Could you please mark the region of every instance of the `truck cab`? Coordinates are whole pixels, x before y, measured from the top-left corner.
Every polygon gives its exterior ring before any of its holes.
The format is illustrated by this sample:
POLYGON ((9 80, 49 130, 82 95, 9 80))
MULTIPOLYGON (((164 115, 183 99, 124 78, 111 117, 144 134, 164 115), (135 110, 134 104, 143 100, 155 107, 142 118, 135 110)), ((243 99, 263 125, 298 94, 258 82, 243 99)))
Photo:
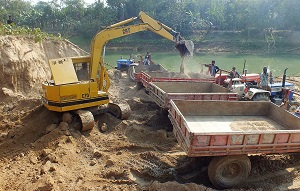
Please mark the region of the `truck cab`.
POLYGON ((243 83, 241 78, 231 78, 233 79, 228 78, 224 80, 224 84, 223 85, 224 87, 228 87, 232 92, 237 93, 240 99, 242 99, 244 95, 244 91, 246 87, 244 83, 243 83))

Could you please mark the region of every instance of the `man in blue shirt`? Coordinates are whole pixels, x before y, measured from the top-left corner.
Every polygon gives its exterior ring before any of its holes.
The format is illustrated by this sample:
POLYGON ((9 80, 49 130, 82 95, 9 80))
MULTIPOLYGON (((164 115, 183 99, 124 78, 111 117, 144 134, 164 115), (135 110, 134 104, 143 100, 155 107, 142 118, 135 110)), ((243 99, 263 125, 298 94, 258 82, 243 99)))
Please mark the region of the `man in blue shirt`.
POLYGON ((208 65, 206 63, 205 66, 209 67, 209 71, 210 75, 215 77, 216 73, 220 70, 218 66, 215 65, 215 61, 213 60, 212 59, 212 63, 208 65))

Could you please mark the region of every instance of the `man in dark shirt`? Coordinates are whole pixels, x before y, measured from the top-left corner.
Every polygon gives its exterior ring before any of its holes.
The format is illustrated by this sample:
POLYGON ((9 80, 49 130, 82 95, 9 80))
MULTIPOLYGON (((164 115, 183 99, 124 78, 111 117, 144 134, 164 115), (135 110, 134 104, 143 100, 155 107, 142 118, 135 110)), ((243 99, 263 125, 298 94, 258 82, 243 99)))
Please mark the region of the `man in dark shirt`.
POLYGON ((236 71, 236 67, 232 67, 232 71, 231 69, 229 76, 230 74, 230 78, 239 78, 240 76, 240 74, 236 71))
POLYGON ((14 25, 14 22, 11 16, 9 14, 9 17, 7 21, 7 24, 12 25, 14 25))
POLYGON ((143 65, 150 65, 151 61, 151 54, 147 51, 145 58, 143 63, 145 64, 143 65))

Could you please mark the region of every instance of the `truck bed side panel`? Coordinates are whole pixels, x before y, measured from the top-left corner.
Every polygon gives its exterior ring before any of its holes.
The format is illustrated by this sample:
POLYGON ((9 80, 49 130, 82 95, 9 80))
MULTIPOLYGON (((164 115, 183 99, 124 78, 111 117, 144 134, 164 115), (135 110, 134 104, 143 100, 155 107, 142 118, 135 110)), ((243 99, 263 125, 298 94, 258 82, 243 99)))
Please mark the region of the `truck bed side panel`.
POLYGON ((188 100, 184 101, 178 100, 174 100, 174 102, 179 109, 182 114, 182 115, 186 116, 204 116, 202 115, 209 116, 222 116, 231 115, 229 116, 236 115, 249 115, 253 116, 254 115, 263 116, 268 114, 270 105, 270 102, 266 101, 257 102, 251 101, 234 101, 230 102, 222 101, 192 101, 188 100))
POLYGON ((178 141, 188 156, 215 156, 228 155, 251 154, 267 154, 276 153, 299 152, 300 146, 300 119, 294 116, 290 113, 270 102, 229 102, 223 101, 219 106, 224 107, 227 105, 227 115, 222 115, 220 120, 219 112, 209 108, 218 107, 219 101, 189 101, 175 100, 171 102, 171 107, 169 113, 169 117, 173 125, 173 131, 178 141), (190 120, 192 116, 201 120, 198 125, 204 125, 200 130, 192 126, 190 120), (232 122, 243 125, 237 129, 232 128, 232 122), (215 126, 221 124, 220 130, 216 130, 216 127, 212 127, 210 123, 215 126), (242 115, 237 112, 240 110, 245 109, 242 115), (284 119, 293 123, 286 126, 287 122, 284 119), (226 128, 221 125, 231 124, 226 128), (256 122, 257 127, 251 130, 256 122), (250 118, 256 120, 251 122, 250 118), (238 120, 242 118, 246 118, 240 121, 238 120), (244 120, 248 117, 250 120, 244 120), (192 108, 197 106, 197 109, 192 108), (270 127, 267 126, 269 123, 270 127))
POLYGON ((278 109, 277 110, 278 106, 274 104, 270 104, 269 116, 275 121, 282 125, 287 129, 291 130, 296 129, 294 128, 300 129, 300 122, 297 117, 293 116, 295 115, 286 114, 290 112, 285 111, 287 110, 282 109, 278 109))
POLYGON ((151 82, 149 85, 149 94, 158 105, 168 110, 169 106, 169 102, 171 99, 176 100, 237 100, 238 98, 237 93, 230 92, 225 88, 211 82, 151 82))
POLYGON ((196 82, 215 82, 215 79, 210 76, 203 75, 201 76, 191 76, 191 77, 181 74, 173 72, 158 71, 154 72, 148 72, 142 71, 141 74, 141 80, 140 80, 145 88, 147 89, 149 85, 150 82, 189 82, 187 81, 196 82))

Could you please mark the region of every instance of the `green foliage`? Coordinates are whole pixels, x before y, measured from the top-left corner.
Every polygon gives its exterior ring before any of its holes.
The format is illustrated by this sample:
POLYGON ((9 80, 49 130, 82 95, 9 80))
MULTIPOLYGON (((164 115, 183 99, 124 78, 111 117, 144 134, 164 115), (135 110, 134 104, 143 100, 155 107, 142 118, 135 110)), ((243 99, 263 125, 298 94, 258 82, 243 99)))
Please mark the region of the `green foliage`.
POLYGON ((257 50, 262 49, 263 46, 264 48, 264 43, 258 42, 259 41, 247 40, 241 40, 238 46, 241 50, 257 50))
POLYGON ((48 38, 59 40, 61 40, 61 35, 59 34, 56 36, 47 33, 42 31, 41 30, 40 28, 36 28, 22 27, 14 25, 13 26, 6 24, 4 24, 0 26, 0 35, 23 35, 30 36, 34 37, 35 41, 35 42, 39 42, 43 39, 48 38))
MULTIPOLYGON (((40 0, 37 4, 33 5, 27 0, 6 0, 0 2, 0 21, 5 24, 9 14, 13 16, 16 26, 17 30, 4 25, 1 27, 1 34, 21 34, 28 30, 25 26, 29 26, 28 28, 37 28, 41 30, 33 34, 37 41, 50 36, 40 31, 60 35, 69 38, 76 38, 92 39, 99 31, 112 24, 129 18, 138 16, 140 11, 144 11, 150 16, 162 23, 181 33, 186 39, 190 38, 199 42, 208 41, 224 41, 224 39, 235 41, 235 38, 242 38, 242 40, 237 40, 242 48, 252 47, 252 49, 259 47, 256 43, 266 43, 264 35, 265 29, 286 30, 300 30, 300 14, 299 10, 300 4, 300 0, 200 0, 163 0, 159 1, 155 0, 106 0, 106 6, 99 0, 90 5, 86 5, 83 0, 54 0, 46 2, 40 0), (219 36, 211 35, 214 31, 241 31, 240 35, 236 36, 224 33, 219 36), (263 42, 255 39, 262 35, 263 42)), ((120 38, 113 42, 122 43, 140 43, 145 44, 149 43, 154 44, 155 42, 166 43, 160 36, 150 32, 141 32, 126 38, 120 38)))

